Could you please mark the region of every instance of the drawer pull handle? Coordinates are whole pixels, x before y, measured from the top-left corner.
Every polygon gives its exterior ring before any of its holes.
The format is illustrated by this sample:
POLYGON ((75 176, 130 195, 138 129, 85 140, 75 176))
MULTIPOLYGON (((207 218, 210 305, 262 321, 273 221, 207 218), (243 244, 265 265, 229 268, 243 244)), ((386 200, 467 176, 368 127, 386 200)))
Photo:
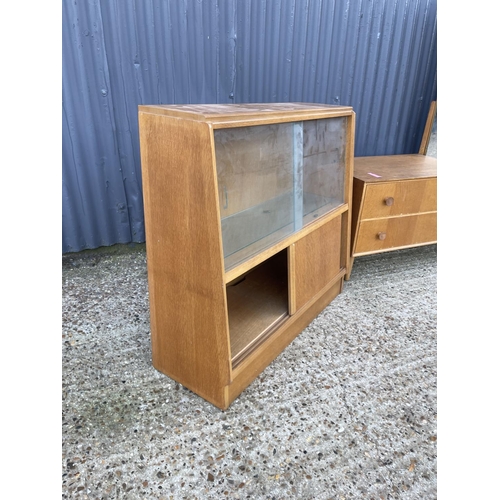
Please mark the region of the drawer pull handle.
POLYGON ((386 197, 384 201, 387 206, 392 206, 394 202, 394 198, 392 197, 386 197))
POLYGON ((386 233, 382 232, 380 232, 377 234, 377 238, 380 240, 385 240, 386 236, 386 233))

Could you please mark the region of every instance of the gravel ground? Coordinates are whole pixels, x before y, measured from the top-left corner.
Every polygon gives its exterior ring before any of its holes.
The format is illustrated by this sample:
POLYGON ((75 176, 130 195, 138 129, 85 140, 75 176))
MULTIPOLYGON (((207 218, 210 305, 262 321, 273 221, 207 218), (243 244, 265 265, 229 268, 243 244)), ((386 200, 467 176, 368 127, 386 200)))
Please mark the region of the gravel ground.
POLYGON ((152 367, 151 357, 145 245, 118 246, 63 256, 62 415, 62 497, 68 499, 325 499, 437 499, 437 348, 436 245, 358 258, 344 290, 233 403, 224 413, 152 367))

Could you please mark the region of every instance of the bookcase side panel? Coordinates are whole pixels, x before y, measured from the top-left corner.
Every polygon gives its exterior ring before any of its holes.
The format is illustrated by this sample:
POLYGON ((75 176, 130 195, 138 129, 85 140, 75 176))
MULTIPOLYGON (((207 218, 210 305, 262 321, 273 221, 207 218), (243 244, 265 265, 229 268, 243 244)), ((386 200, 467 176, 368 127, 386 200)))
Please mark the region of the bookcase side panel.
POLYGON ((150 295, 151 333, 153 366, 218 406, 224 406, 224 388, 230 381, 231 375, 225 295, 224 273, 217 201, 218 197, 214 174, 211 131, 210 127, 204 123, 139 112, 141 156, 143 176, 148 276, 150 295))

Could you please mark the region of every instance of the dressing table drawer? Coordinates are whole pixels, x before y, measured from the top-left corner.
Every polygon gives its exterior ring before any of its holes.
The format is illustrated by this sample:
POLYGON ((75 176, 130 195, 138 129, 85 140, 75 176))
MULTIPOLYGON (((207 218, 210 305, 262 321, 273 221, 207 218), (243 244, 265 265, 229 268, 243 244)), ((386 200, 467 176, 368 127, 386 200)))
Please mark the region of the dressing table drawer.
POLYGON ((432 179, 412 180, 367 185, 363 205, 361 220, 407 214, 412 214, 437 211, 437 178, 432 179))
POLYGON ((390 218, 376 219, 361 221, 356 246, 356 255, 366 254, 398 248, 409 247, 432 243, 437 241, 437 212, 415 215, 408 215, 390 218))

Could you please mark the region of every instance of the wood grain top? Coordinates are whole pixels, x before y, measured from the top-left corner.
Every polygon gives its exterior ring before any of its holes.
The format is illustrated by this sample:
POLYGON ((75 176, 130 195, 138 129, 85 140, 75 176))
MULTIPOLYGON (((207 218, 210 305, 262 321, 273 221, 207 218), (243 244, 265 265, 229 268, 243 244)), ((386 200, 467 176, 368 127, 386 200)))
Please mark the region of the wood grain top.
POLYGON ((168 105, 139 105, 139 111, 149 113, 166 115, 174 117, 206 122, 228 122, 256 118, 283 118, 287 116, 317 118, 340 115, 352 114, 352 107, 348 106, 332 105, 313 103, 288 103, 260 103, 238 104, 190 104, 168 105))
POLYGON ((354 178, 371 183, 426 178, 437 177, 437 158, 418 154, 407 154, 404 155, 354 157, 354 178))

